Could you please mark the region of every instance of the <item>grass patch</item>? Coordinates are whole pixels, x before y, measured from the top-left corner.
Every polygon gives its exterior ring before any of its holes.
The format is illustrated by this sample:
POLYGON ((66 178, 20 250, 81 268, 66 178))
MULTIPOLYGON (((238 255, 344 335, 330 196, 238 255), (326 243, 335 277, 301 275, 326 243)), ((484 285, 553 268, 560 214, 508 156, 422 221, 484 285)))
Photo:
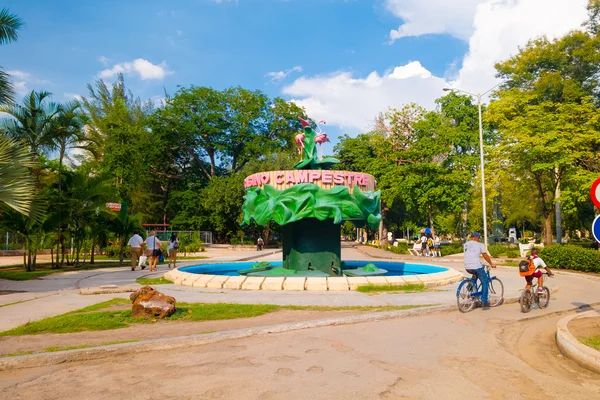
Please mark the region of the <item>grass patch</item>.
POLYGON ((390 284, 380 285, 370 284, 366 285, 358 286, 356 290, 363 293, 386 292, 391 292, 412 293, 423 292, 427 290, 427 289, 423 283, 406 283, 404 284, 390 284))
MULTIPOLYGON (((132 318, 130 309, 110 309, 116 306, 131 305, 129 299, 117 298, 57 316, 31 322, 7 331, 0 332, 0 336, 12 336, 31 335, 49 333, 69 333, 87 331, 96 331, 125 328, 136 323, 149 323, 153 321, 140 318, 132 318)), ((331 311, 355 311, 376 312, 402 310, 430 306, 430 305, 376 306, 284 306, 265 304, 202 303, 182 303, 177 303, 177 310, 175 314, 165 319, 166 322, 179 320, 193 322, 257 317, 272 312, 284 309, 291 310, 331 311)), ((58 351, 74 349, 73 347, 49 350, 46 351, 58 351)))
POLYGON ((600 336, 594 336, 587 338, 579 339, 580 342, 585 345, 589 347, 591 347, 597 350, 600 350, 600 336))
POLYGON ((514 261, 508 261, 498 260, 498 264, 502 266, 514 267, 518 267, 519 263, 520 262, 514 261))
POLYGON ((168 284, 172 284, 173 282, 163 277, 159 277, 161 278, 140 278, 136 279, 136 282, 141 285, 153 285, 168 284))
MULTIPOLYGON (((121 267, 120 262, 102 262, 100 263, 90 264, 88 263, 77 266, 68 266, 56 269, 52 269, 50 263, 38 263, 35 271, 24 271, 22 264, 17 265, 5 266, 0 269, 0 279, 6 279, 10 280, 21 281, 41 278, 42 277, 51 274, 66 272, 79 271, 94 269, 121 267)), ((128 266, 126 262, 123 266, 128 266)))
POLYGON ((21 281, 39 278, 53 273, 60 272, 64 272, 61 270, 39 270, 27 272, 28 271, 19 271, 9 270, 7 271, 0 271, 0 279, 4 279, 17 281, 21 281))
POLYGON ((87 348, 117 344, 138 342, 138 340, 123 340, 121 341, 117 341, 107 342, 99 344, 88 344, 72 346, 52 346, 47 348, 42 351, 36 351, 34 350, 11 353, 3 355, 0 355, 0 358, 25 355, 40 353, 49 352, 55 352, 71 350, 87 348))

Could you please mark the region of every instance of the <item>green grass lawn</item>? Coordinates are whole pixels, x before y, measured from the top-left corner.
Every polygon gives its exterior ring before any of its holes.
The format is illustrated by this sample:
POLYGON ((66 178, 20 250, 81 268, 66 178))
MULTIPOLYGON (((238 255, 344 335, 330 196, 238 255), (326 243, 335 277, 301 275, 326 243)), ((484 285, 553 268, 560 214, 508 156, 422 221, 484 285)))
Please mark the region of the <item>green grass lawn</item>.
POLYGON ((136 279, 136 282, 141 285, 153 285, 168 284, 172 284, 173 282, 163 277, 158 277, 160 278, 140 278, 136 279))
POLYGON ((18 281, 36 279, 51 274, 64 272, 77 271, 106 268, 120 267, 119 262, 103 262, 92 264, 87 263, 77 266, 66 266, 62 268, 55 269, 51 269, 51 263, 38 263, 35 271, 24 271, 22 265, 5 266, 0 269, 0 279, 16 280, 18 281))
MULTIPOLYGON (((0 332, 0 336, 14 336, 53 333, 67 333, 87 331, 97 331, 124 328, 136 323, 150 323, 154 321, 131 317, 130 300, 121 298, 117 298, 53 317, 31 322, 10 330, 0 332)), ((377 312, 409 309, 431 305, 386 306, 359 306, 339 307, 317 306, 283 306, 264 304, 201 303, 177 303, 177 312, 164 320, 167 322, 179 320, 192 322, 256 317, 272 312, 285 309, 292 310, 333 311, 366 311, 377 312)))
POLYGON ((600 336, 595 336, 593 337, 579 339, 580 342, 585 345, 589 347, 591 347, 597 350, 600 350, 600 336))
POLYGON ((427 291, 427 289, 423 283, 413 284, 415 283, 406 283, 404 284, 390 284, 380 285, 370 284, 366 285, 358 286, 356 290, 363 293, 375 293, 379 292, 400 293, 414 293, 427 291))

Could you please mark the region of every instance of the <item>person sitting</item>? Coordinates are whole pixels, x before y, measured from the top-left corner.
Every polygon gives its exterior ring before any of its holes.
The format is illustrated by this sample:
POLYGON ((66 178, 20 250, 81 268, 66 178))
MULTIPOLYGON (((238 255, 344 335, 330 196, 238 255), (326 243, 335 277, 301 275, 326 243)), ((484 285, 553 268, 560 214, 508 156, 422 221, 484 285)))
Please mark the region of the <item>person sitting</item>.
POLYGON ((545 269, 549 276, 554 276, 553 272, 548 268, 543 259, 539 257, 539 248, 531 248, 531 258, 536 269, 533 274, 525 277, 527 283, 526 286, 527 289, 531 288, 532 283, 534 278, 538 278, 538 293, 543 293, 543 273, 542 268, 545 269))

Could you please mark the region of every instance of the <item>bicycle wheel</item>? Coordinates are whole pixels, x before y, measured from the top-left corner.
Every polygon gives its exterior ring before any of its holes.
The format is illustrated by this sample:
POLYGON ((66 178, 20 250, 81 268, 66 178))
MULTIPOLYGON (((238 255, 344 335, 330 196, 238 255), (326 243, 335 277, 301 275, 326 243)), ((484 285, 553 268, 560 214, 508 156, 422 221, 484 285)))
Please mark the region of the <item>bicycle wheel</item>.
POLYGON ((550 292, 548 288, 547 287, 543 287, 543 291, 542 293, 538 293, 537 299, 537 303, 540 309, 545 308, 548 306, 550 299, 550 292))
POLYGON ((459 285, 457 299, 457 304, 459 311, 465 313, 470 311, 474 309, 476 301, 471 295, 475 290, 475 286, 471 280, 465 280, 459 285))
POLYGON ((494 307, 498 306, 502 304, 504 299, 503 300, 504 289, 503 284, 498 278, 494 277, 489 282, 488 300, 490 304, 490 307, 494 307))
POLYGON ((520 305, 522 313, 526 313, 530 311, 532 303, 532 292, 530 288, 523 290, 519 300, 520 305))

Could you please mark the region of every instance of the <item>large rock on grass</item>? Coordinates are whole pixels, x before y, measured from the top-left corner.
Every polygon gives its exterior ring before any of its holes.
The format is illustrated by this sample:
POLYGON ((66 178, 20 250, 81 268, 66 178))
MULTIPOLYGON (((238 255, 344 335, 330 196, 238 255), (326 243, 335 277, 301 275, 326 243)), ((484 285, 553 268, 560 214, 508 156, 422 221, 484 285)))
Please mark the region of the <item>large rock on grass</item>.
POLYGON ((132 310, 132 317, 137 318, 157 318, 161 319, 169 316, 175 313, 176 309, 176 300, 171 296, 165 295, 148 286, 144 286, 131 294, 130 298, 133 303, 132 310))

